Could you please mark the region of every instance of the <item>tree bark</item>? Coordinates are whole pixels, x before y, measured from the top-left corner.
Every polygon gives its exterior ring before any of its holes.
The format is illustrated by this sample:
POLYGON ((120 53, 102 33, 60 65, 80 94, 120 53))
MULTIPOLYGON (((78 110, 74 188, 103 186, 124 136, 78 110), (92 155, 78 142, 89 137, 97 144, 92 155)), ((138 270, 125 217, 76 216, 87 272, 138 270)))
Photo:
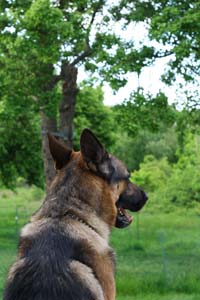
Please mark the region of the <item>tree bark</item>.
POLYGON ((64 63, 61 70, 61 74, 58 76, 54 76, 51 81, 47 83, 45 90, 51 90, 59 80, 63 80, 62 93, 62 100, 59 107, 60 117, 59 131, 58 133, 56 118, 51 118, 46 115, 44 111, 41 112, 42 141, 42 153, 44 165, 44 170, 46 182, 46 188, 47 192, 50 184, 56 173, 54 165, 49 149, 47 134, 48 132, 56 136, 66 144, 68 148, 72 149, 73 145, 73 120, 75 112, 76 95, 78 91, 77 86, 77 68, 73 65, 68 63, 64 63))
POLYGON ((46 189, 47 191, 50 184, 56 173, 53 160, 49 149, 49 146, 47 134, 48 132, 52 134, 57 132, 57 129, 56 118, 50 118, 43 112, 41 112, 41 119, 42 139, 42 153, 44 165, 44 171, 46 182, 46 189))
POLYGON ((71 149, 73 146, 73 120, 75 112, 75 110, 76 96, 78 91, 77 86, 77 68, 73 65, 66 63, 62 66, 61 76, 63 81, 62 92, 63 94, 62 99, 59 110, 60 114, 60 128, 61 138, 66 145, 71 149))

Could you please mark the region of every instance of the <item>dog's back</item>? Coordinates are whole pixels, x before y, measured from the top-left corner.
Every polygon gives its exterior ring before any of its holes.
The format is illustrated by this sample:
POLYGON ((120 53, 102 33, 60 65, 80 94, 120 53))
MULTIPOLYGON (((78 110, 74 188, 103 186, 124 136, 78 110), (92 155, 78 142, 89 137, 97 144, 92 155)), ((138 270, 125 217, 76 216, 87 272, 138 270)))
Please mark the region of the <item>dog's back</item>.
MULTIPOLYGON (((26 225, 22 231, 19 246, 19 257, 10 270, 7 283, 4 300, 63 300, 70 299, 68 300, 81 299, 86 300, 91 299, 100 300, 104 300, 102 288, 95 277, 93 271, 89 266, 89 260, 94 259, 100 242, 102 249, 102 242, 98 235, 84 224, 77 224, 69 215, 59 221, 46 219, 26 225), (90 251, 91 257, 88 256, 87 247, 90 251)), ((105 255, 109 248, 104 245, 105 255)))

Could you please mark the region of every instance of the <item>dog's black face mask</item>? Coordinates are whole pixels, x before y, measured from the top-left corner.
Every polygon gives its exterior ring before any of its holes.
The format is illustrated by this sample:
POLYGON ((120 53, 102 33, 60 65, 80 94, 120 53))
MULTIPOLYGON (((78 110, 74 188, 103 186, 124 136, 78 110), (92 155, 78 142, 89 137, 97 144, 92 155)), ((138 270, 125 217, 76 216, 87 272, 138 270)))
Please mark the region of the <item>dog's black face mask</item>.
POLYGON ((128 226, 132 221, 132 217, 130 216, 126 213, 126 209, 127 209, 133 212, 139 211, 144 205, 148 199, 148 197, 144 191, 135 185, 130 182, 129 182, 126 189, 120 196, 116 204, 118 212, 117 215, 116 222, 115 226, 119 228, 123 228, 128 226))

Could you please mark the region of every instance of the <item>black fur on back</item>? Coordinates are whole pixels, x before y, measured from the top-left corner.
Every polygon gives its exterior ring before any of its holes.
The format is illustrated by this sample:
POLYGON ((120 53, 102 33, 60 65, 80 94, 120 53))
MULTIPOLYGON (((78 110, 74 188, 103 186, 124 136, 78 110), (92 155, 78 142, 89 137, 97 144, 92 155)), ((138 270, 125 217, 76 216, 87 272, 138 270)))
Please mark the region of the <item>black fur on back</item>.
MULTIPOLYGON (((70 261, 75 260, 84 263, 84 259, 81 245, 62 232, 62 230, 55 221, 54 224, 40 234, 33 238, 30 245, 28 242, 25 251, 24 256, 20 259, 25 261, 17 270, 14 277, 10 282, 8 281, 4 296, 4 300, 71 300, 78 299, 83 300, 94 299, 94 296, 89 289, 82 283, 74 272, 70 268, 70 261)), ((22 237, 20 243, 27 243, 22 237)))

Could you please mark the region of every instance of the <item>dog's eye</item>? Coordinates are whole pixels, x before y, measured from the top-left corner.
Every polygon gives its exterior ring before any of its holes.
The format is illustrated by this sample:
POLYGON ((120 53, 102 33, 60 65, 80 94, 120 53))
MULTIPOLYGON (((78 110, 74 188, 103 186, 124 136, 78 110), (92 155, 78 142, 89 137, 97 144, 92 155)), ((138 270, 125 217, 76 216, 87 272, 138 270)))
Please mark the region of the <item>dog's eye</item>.
POLYGON ((120 184, 117 184, 117 189, 121 188, 120 187, 120 184))

